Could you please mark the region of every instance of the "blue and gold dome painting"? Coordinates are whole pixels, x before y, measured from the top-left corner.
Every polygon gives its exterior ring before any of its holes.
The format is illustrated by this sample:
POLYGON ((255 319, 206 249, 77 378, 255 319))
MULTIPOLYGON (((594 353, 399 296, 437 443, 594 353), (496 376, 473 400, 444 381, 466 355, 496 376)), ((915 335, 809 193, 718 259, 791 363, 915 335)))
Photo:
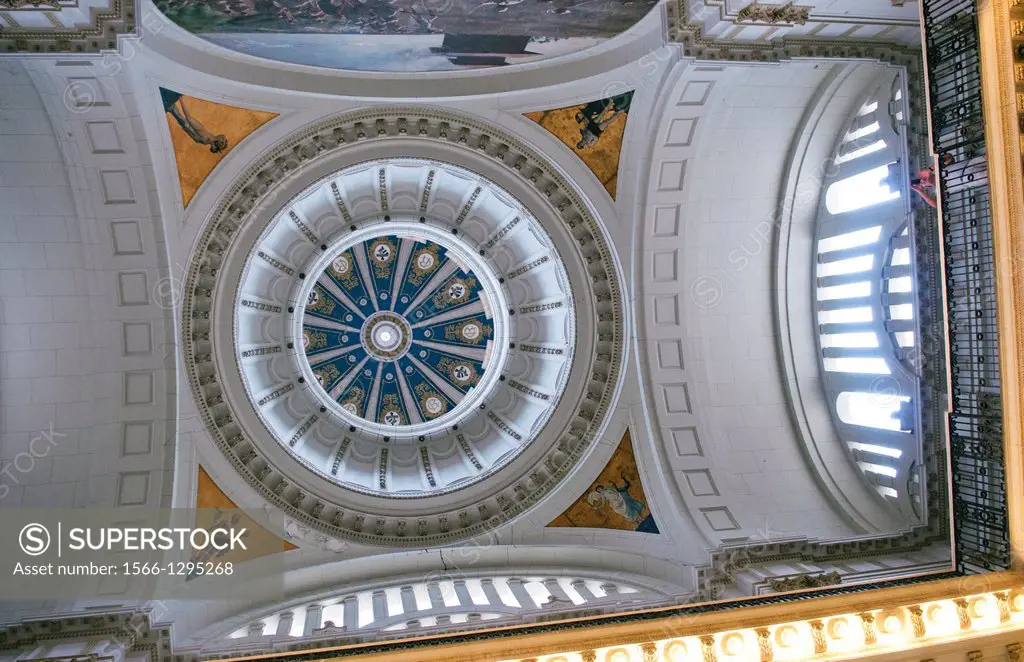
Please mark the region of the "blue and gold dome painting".
POLYGON ((318 327, 315 323, 303 325, 302 341, 304 350, 312 363, 316 354, 321 354, 327 349, 347 346, 353 340, 352 336, 358 334, 358 330, 347 331, 330 328, 318 327))
POLYGON ((306 315, 316 317, 328 322, 334 322, 357 331, 359 322, 362 316, 357 307, 346 305, 336 294, 331 292, 331 287, 325 287, 322 283, 317 282, 307 296, 305 311, 306 315))
POLYGON ((428 326, 417 327, 414 331, 414 338, 422 341, 467 347, 484 348, 493 337, 493 325, 487 315, 483 312, 445 321, 428 326))
POLYGON ((416 305, 408 313, 408 317, 414 325, 428 320, 439 313, 471 306, 481 307, 481 285, 472 273, 459 268, 458 272, 433 289, 426 298, 420 297, 422 302, 411 302, 416 305))
POLYGON ((339 292, 339 298, 346 299, 351 309, 357 311, 363 316, 371 313, 375 310, 371 291, 365 286, 355 256, 350 248, 336 256, 324 271, 318 281, 318 287, 339 292))
POLYGON ((389 426, 415 425, 437 419, 454 409, 481 380, 489 347, 495 335, 490 303, 476 273, 455 261, 444 246, 432 241, 391 235, 369 238, 338 253, 327 265, 310 291, 303 317, 302 339, 304 353, 319 386, 347 412, 362 419, 389 426))

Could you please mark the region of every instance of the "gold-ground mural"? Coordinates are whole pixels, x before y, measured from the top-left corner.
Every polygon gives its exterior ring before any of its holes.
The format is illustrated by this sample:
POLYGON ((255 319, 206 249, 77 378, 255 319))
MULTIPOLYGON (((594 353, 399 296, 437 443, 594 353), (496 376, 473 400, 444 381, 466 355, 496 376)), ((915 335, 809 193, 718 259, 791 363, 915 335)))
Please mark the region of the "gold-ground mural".
POLYGON ((238 144, 262 125, 277 117, 277 114, 225 105, 189 96, 160 87, 160 94, 170 133, 184 206, 188 205, 201 185, 221 160, 238 144))
POLYGON ((220 527, 243 527, 248 531, 243 538, 247 549, 217 551, 212 549, 194 554, 190 560, 197 562, 237 563, 290 550, 297 549, 295 545, 274 535, 249 518, 220 488, 201 465, 198 472, 195 527, 210 530, 220 527))
POLYGON ((630 433, 627 429, 613 455, 597 478, 570 507, 547 525, 551 527, 584 527, 634 531, 658 534, 659 530, 651 512, 642 484, 632 447, 630 433))
POLYGON ((570 107, 527 113, 526 117, 538 123, 554 135, 577 154, 601 182, 614 200, 616 195, 618 167, 624 130, 633 94, 631 90, 622 94, 570 107))

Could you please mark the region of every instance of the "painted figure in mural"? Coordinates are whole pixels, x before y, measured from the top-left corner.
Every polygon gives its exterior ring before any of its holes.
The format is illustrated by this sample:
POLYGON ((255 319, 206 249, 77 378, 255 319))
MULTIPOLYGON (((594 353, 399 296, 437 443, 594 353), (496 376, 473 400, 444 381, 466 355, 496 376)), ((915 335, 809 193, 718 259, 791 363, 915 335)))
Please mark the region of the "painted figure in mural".
POLYGON ((597 509, 607 505, 617 514, 634 524, 640 524, 641 516, 645 508, 645 504, 631 496, 628 492, 631 484, 624 474, 620 474, 624 484, 620 487, 614 484, 597 486, 587 495, 587 501, 590 506, 597 509))
POLYGON ((580 125, 581 138, 575 148, 580 149, 596 144, 604 131, 620 114, 628 112, 631 102, 633 91, 608 98, 590 102, 582 106, 576 114, 576 120, 580 125))
POLYGON ((185 106, 182 94, 161 88, 160 92, 165 112, 170 114, 174 117, 178 124, 193 141, 202 145, 209 145, 211 153, 218 153, 227 149, 228 143, 225 135, 213 135, 199 122, 190 116, 185 106))

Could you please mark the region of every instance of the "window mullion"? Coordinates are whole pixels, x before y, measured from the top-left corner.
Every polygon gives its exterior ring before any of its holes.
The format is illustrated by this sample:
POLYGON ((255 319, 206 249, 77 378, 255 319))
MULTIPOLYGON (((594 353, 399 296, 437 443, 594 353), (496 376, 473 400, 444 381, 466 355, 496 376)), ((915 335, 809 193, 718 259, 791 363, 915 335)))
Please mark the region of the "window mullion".
POLYGON ((850 273, 820 277, 816 279, 816 283, 819 288, 850 284, 871 280, 873 281, 872 272, 868 271, 862 271, 850 273))
POLYGON ((882 229, 879 235, 883 237, 890 236, 892 232, 905 218, 903 211, 903 202, 899 197, 875 205, 837 215, 832 215, 826 219, 822 219, 819 233, 819 237, 831 237, 870 228, 881 225, 882 229))

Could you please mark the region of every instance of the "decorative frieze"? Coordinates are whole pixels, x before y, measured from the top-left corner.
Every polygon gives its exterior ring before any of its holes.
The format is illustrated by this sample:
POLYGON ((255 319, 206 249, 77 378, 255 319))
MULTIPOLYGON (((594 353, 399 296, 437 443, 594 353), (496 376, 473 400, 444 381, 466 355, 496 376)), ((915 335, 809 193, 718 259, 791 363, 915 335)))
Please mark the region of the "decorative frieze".
POLYGON ((772 24, 805 24, 809 17, 810 6, 798 6, 791 2, 784 4, 762 4, 755 1, 738 12, 737 17, 738 21, 747 21, 772 24))

